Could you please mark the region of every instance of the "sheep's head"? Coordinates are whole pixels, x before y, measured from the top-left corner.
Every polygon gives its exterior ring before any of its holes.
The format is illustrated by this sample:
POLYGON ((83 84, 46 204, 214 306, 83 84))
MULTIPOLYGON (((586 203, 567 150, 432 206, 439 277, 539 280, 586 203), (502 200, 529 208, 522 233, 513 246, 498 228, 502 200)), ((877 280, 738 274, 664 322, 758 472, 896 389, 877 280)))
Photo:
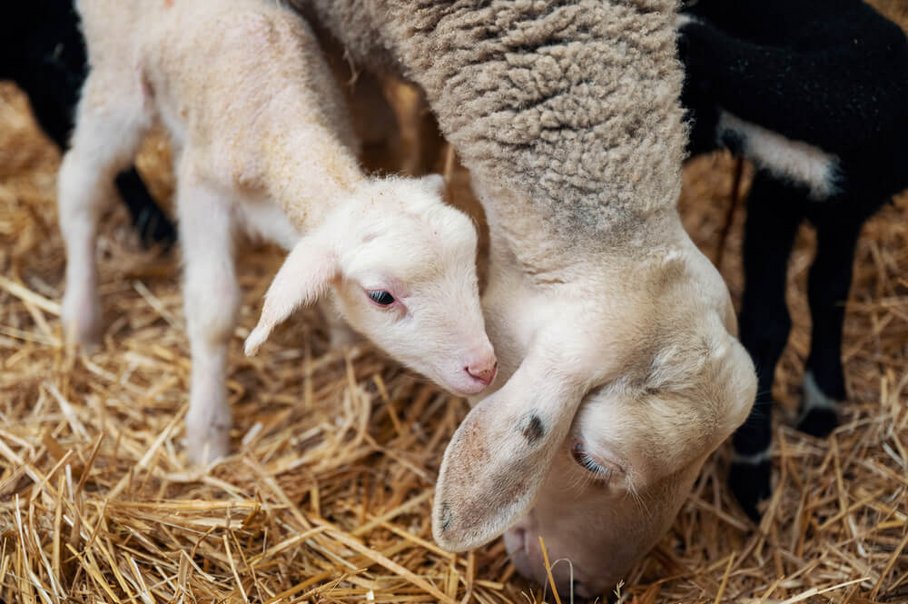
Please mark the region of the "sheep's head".
POLYGON ((444 548, 459 551, 478 546, 505 532, 505 543, 518 570, 542 582, 547 581, 538 537, 543 537, 551 560, 567 559, 552 570, 565 594, 573 577, 576 596, 602 595, 663 536, 683 503, 704 460, 746 418, 757 384, 749 356, 733 336, 734 318, 724 283, 693 245, 623 267, 581 283, 561 284, 537 295, 535 286, 489 291, 487 318, 502 362, 503 376, 514 372, 501 388, 477 404, 454 435, 441 466, 433 516, 435 538, 444 548), (539 318, 534 328, 513 319, 532 309, 539 318), (529 332, 503 337, 508 328, 499 319, 511 316, 510 324, 529 332))
POLYGON ((418 179, 391 178, 367 181, 318 228, 305 236, 289 255, 267 293, 260 323, 246 341, 247 353, 254 353, 274 327, 301 305, 312 303, 331 286, 338 309, 351 326, 400 362, 458 394, 477 394, 494 379, 497 363, 485 329, 479 298, 476 270, 477 232, 470 218, 442 201, 442 179, 436 175, 418 179))

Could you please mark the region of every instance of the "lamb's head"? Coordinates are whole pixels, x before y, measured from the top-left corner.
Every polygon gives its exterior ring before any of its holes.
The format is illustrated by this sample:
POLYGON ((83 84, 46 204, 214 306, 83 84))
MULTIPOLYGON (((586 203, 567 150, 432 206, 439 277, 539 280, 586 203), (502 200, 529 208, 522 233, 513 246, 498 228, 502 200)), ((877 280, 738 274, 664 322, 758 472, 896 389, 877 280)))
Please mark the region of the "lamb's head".
MULTIPOLYGON (((706 457, 743 422, 752 403, 756 382, 750 357, 733 335, 734 317, 725 287, 706 259, 691 247, 659 260, 650 260, 617 272, 625 277, 582 288, 550 289, 544 299, 558 309, 558 316, 546 316, 530 339, 499 342, 498 312, 489 312, 490 332, 495 334, 504 374, 515 371, 499 390, 479 403, 457 430, 445 454, 437 489, 432 523, 436 539, 444 548, 459 551, 479 545, 505 532, 505 544, 520 572, 545 583, 546 578, 539 538, 543 539, 551 561, 562 559, 552 570, 562 592, 568 594, 572 576, 574 595, 600 596, 654 545, 672 523, 706 457)), ((525 300, 534 295, 529 287, 518 294, 525 300)))
POLYGON ((469 217, 444 203, 442 198, 443 180, 437 175, 418 179, 392 178, 367 180, 314 231, 306 234, 291 252, 268 291, 259 324, 246 341, 247 353, 253 353, 267 338, 273 327, 302 305, 311 303, 330 287, 338 310, 354 329, 369 338, 392 357, 457 394, 475 394, 483 390, 495 377, 497 362, 485 330, 479 298, 476 270, 477 232, 469 217))

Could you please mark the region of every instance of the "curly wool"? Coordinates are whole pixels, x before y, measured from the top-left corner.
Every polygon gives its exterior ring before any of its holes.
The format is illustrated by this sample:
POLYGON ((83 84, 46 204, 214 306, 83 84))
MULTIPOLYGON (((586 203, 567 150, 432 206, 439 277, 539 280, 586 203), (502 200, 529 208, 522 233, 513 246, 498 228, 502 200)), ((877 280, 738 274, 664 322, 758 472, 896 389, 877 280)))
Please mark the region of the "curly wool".
POLYGON ((401 67, 401 72, 423 87, 445 134, 456 147, 476 178, 509 190, 532 205, 552 234, 562 240, 601 241, 632 230, 654 212, 673 208, 678 195, 685 136, 678 99, 683 75, 675 53, 674 0, 583 0, 564 2, 522 0, 503 2, 411 0, 295 0, 310 9, 343 42, 354 59, 369 65, 389 54, 401 67))

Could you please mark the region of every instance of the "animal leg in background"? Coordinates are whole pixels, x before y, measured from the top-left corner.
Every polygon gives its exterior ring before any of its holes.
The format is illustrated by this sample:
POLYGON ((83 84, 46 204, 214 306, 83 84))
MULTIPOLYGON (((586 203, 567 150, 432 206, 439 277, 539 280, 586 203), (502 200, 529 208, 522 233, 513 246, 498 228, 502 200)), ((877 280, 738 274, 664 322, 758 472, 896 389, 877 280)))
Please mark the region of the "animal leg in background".
POLYGON ((114 174, 126 167, 134 158, 147 127, 148 117, 142 113, 142 101, 134 97, 141 91, 111 91, 105 82, 89 79, 78 107, 78 121, 70 149, 63 158, 58 181, 58 199, 61 228, 65 242, 67 259, 65 292, 63 300, 62 317, 68 341, 80 345, 89 350, 99 344, 101 333, 101 316, 95 253, 97 226, 101 213, 113 195, 112 185, 114 174))
POLYGON ((155 244, 159 244, 167 250, 177 241, 177 233, 174 225, 163 212, 149 192, 145 184, 135 167, 132 167, 119 173, 115 179, 115 184, 122 200, 129 212, 132 223, 139 236, 143 246, 149 247, 155 244))
MULTIPOLYGON (((69 147, 80 90, 85 79, 87 70, 84 43, 78 25, 78 18, 70 2, 49 2, 45 0, 9 9, 13 13, 4 15, 12 20, 3 27, 0 42, 0 79, 12 80, 28 97, 33 116, 41 129, 62 152, 69 147), (11 28, 26 28, 18 33, 10 33, 11 28)), ((133 166, 116 175, 115 184, 143 246, 160 244, 168 250, 177 239, 175 227, 149 193, 145 184, 133 166)))
POLYGON ((233 422, 227 397, 226 380, 228 345, 234 331, 240 302, 240 292, 235 273, 233 242, 233 228, 228 200, 218 191, 207 185, 189 170, 180 168, 178 180, 177 208, 181 226, 183 251, 185 260, 184 277, 184 307, 191 350, 191 383, 189 408, 186 420, 186 443, 188 455, 194 463, 203 464, 226 455, 229 450, 229 431, 233 422))
POLYGON ((356 343, 358 337, 357 335, 338 312, 329 296, 326 296, 317 302, 318 309, 326 325, 329 338, 329 343, 332 348, 342 348, 356 343))
POLYGON ((811 348, 805 367, 804 390, 798 429, 815 436, 827 436, 838 424, 837 407, 846 397, 844 374, 842 363, 842 341, 845 306, 852 278, 854 252, 864 218, 851 215, 847 212, 828 211, 817 222, 817 251, 809 276, 808 295, 812 321, 811 348))
MULTIPOLYGON (((129 167, 115 175, 114 183, 118 194, 129 212, 131 221, 143 246, 148 247, 158 243, 167 250, 177 241, 177 235, 175 227, 151 195, 135 167, 129 167)), ((62 150, 67 148, 73 124, 70 115, 70 107, 60 98, 42 100, 26 88, 25 91, 29 96, 35 118, 42 129, 62 150)))
POLYGON ((748 208, 744 241, 744 260, 745 282, 740 322, 741 341, 752 357, 758 376, 758 386, 756 402, 747 420, 733 436, 734 456, 729 477, 730 488, 748 515, 758 520, 757 502, 769 496, 771 468, 770 454, 771 442, 772 385, 776 366, 788 339, 791 322, 785 299, 787 264, 802 215, 803 194, 779 182, 764 172, 757 172, 747 202, 748 208))

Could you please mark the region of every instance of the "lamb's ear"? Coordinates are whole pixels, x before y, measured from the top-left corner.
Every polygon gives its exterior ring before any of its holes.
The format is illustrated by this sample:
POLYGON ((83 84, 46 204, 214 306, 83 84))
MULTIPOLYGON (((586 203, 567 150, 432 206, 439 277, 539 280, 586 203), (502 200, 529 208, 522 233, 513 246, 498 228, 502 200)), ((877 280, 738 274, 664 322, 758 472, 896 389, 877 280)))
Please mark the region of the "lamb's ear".
POLYGON ((551 365, 543 360, 528 357, 502 388, 475 406, 455 433, 445 452, 436 488, 432 524, 435 541, 447 550, 457 552, 477 547, 497 537, 518 520, 532 503, 550 467, 555 454, 567 435, 585 391, 584 386, 566 377, 559 377, 551 365))
POLYGON ((322 238, 312 235, 302 238, 289 254, 273 280, 266 294, 261 315, 257 325, 245 341, 245 354, 249 356, 254 355, 269 336, 275 326, 287 319, 298 308, 315 302, 338 272, 337 261, 322 238))

